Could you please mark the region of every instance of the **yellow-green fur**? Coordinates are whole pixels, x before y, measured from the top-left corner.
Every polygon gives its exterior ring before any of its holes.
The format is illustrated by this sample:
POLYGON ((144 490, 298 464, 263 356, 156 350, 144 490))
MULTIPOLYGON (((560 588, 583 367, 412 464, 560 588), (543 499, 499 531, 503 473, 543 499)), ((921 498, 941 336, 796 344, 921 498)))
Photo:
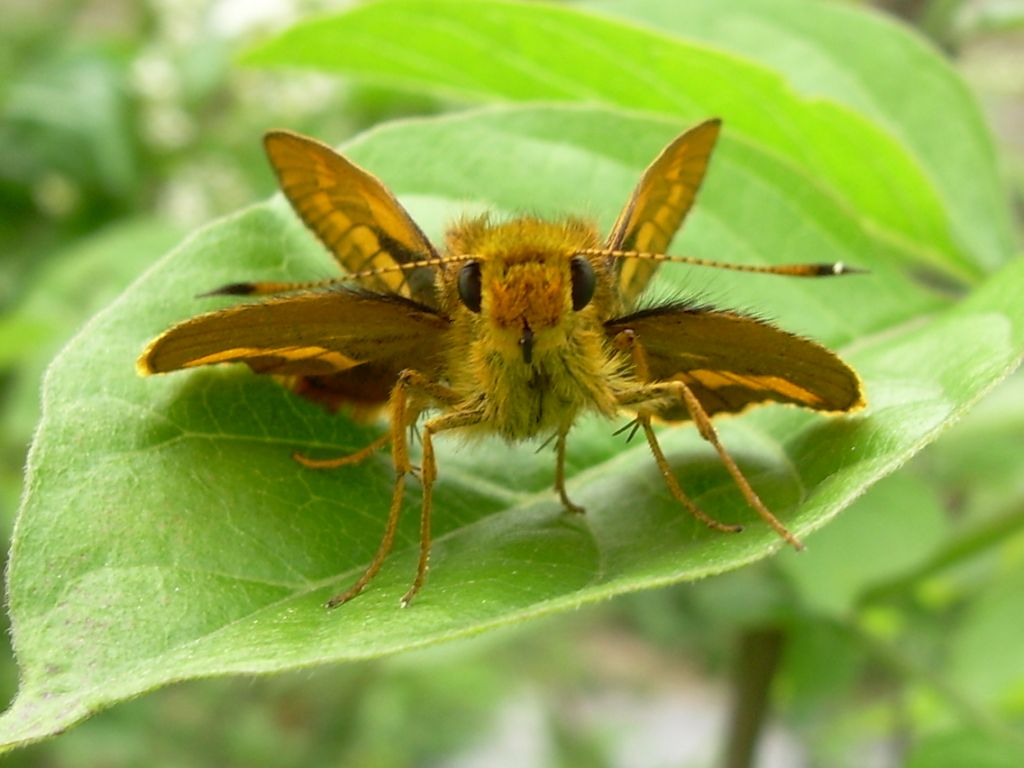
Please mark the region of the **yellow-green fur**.
POLYGON ((618 410, 616 392, 622 388, 624 360, 608 342, 602 325, 616 309, 603 263, 593 260, 597 288, 593 298, 580 312, 572 309, 570 260, 579 250, 598 247, 598 234, 593 226, 578 219, 549 222, 527 217, 492 225, 485 216, 461 222, 450 230, 446 244, 449 257, 469 256, 481 265, 482 307, 478 314, 466 308, 457 296, 455 273, 466 261, 451 263, 438 279, 442 306, 453 322, 448 349, 449 386, 467 397, 456 409, 479 410, 479 426, 468 430, 500 434, 511 441, 567 429, 580 412, 591 410, 612 417, 618 410), (525 363, 520 342, 526 324, 535 335, 531 363, 525 363))

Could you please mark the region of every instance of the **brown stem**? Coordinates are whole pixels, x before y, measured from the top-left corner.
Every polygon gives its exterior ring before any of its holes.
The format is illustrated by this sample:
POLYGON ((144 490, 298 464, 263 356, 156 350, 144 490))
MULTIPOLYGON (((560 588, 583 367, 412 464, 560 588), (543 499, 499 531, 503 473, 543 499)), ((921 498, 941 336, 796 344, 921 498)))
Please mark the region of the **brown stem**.
POLYGON ((723 768, 748 768, 752 765, 762 727, 769 707, 771 686, 778 668, 785 637, 782 628, 772 626, 749 628, 741 634, 735 668, 733 708, 724 753, 723 768))

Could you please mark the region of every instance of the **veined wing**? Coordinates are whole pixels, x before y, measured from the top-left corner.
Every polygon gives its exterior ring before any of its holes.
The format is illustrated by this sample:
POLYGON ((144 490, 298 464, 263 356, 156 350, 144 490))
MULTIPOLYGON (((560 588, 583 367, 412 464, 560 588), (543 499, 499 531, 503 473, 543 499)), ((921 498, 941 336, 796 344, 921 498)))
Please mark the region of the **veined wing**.
POLYGON ((410 270, 394 270, 395 266, 437 257, 437 253, 427 238, 398 201, 376 177, 355 165, 326 145, 291 131, 269 131, 264 138, 265 149, 285 195, 304 222, 331 252, 342 268, 351 273, 392 269, 355 280, 357 284, 372 291, 394 293, 430 306, 436 306, 433 269, 423 267, 410 270))
MULTIPOLYGON (((385 371, 393 371, 392 378, 403 368, 414 368, 435 377, 443 367, 443 343, 450 321, 430 308, 392 294, 380 294, 342 289, 334 289, 246 304, 201 315, 174 326, 152 342, 136 363, 139 372, 145 375, 226 362, 243 362, 257 373, 299 377, 327 377, 363 367, 372 369, 379 380, 385 371)), ((380 383, 384 393, 393 381, 380 383)))
MULTIPOLYGON (((736 313, 677 303, 642 311, 605 323, 610 337, 631 329, 645 352, 651 381, 681 380, 690 387, 708 414, 740 412, 752 404, 770 402, 788 403, 815 410, 829 412, 855 411, 864 405, 861 383, 855 372, 835 354, 817 343, 782 330, 766 322, 736 313)), ((690 419, 685 406, 681 403, 666 405, 657 411, 658 416, 667 420, 690 419)))
MULTIPOLYGON (((703 178, 720 129, 720 120, 712 119, 698 125, 682 134, 664 149, 645 171, 613 228, 607 242, 608 249, 660 253, 665 253, 693 203, 703 178)), ((616 275, 620 294, 625 308, 631 308, 654 274, 660 263, 652 260, 617 258, 612 266, 616 275)))

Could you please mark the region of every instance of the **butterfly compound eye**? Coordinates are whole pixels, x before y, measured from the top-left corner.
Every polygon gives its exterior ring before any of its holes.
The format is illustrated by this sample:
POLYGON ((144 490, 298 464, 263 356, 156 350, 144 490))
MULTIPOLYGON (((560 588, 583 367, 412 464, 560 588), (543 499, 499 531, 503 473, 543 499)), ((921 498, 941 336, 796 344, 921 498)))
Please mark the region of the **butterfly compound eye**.
POLYGON ((571 261, 570 265, 572 285, 572 305, 574 311, 579 311, 588 305, 594 295, 596 284, 596 276, 592 266, 587 258, 583 256, 574 256, 571 261))
POLYGON ((459 269, 457 287, 459 296, 464 305, 472 312, 477 313, 481 312, 482 292, 480 262, 470 261, 459 269))

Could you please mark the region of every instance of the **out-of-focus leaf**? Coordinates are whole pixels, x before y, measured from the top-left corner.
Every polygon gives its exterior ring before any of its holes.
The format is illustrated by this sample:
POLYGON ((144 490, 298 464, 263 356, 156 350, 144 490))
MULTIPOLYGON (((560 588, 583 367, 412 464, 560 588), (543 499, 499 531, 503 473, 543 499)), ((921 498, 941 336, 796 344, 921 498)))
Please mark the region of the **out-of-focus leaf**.
POLYGON ((865 649, 839 626, 812 616, 805 616, 786 623, 787 640, 778 685, 779 700, 788 714, 796 717, 810 734, 817 731, 822 723, 835 718, 836 712, 855 701, 856 690, 866 659, 865 649))
POLYGON ((83 53, 61 56, 20 75, 7 89, 3 105, 3 121, 0 125, 0 176, 24 183, 35 183, 48 174, 58 173, 90 189, 97 189, 114 198, 126 199, 136 192, 139 172, 136 141, 130 117, 130 107, 122 73, 113 62, 96 55, 83 53))
POLYGON ((1005 573, 993 579, 979 596, 967 607, 952 641, 950 664, 950 678, 957 688, 978 701, 1019 711, 1024 705, 1024 645, 1020 639, 1021 596, 1024 592, 1024 570, 1021 566, 1021 553, 1024 549, 1024 537, 1019 537, 1020 543, 1005 565, 1005 573))
POLYGON ((958 241, 980 262, 990 267, 1002 262, 1014 247, 1014 236, 991 137, 975 99, 946 59, 924 38, 887 16, 845 4, 800 0, 686 0, 636 0, 626 3, 603 0, 590 0, 586 6, 639 21, 659 31, 702 42, 740 57, 752 59, 783 75, 787 84, 804 98, 821 99, 843 105, 871 119, 900 141, 923 168, 940 195, 958 241))
POLYGON ((915 475, 902 473, 884 479, 854 503, 841 517, 809 539, 806 552, 782 552, 775 562, 789 577, 807 609, 837 618, 850 615, 862 595, 870 587, 909 571, 925 562, 944 540, 948 526, 941 503, 931 486, 915 475))
POLYGON ((12 367, 33 356, 40 345, 50 338, 51 330, 45 322, 17 316, 0 317, 0 369, 12 367))
POLYGON ((967 419, 929 452, 924 463, 929 474, 944 491, 956 499, 963 512, 976 517, 1011 511, 1016 500, 1024 503, 1024 453, 1020 441, 1024 433, 1024 376, 1018 371, 982 401, 967 419))
POLYGON ((907 768, 998 768, 1017 768, 1024 763, 1024 748, 1011 740, 998 738, 978 730, 963 729, 940 733, 926 737, 915 747, 905 763, 907 768))

